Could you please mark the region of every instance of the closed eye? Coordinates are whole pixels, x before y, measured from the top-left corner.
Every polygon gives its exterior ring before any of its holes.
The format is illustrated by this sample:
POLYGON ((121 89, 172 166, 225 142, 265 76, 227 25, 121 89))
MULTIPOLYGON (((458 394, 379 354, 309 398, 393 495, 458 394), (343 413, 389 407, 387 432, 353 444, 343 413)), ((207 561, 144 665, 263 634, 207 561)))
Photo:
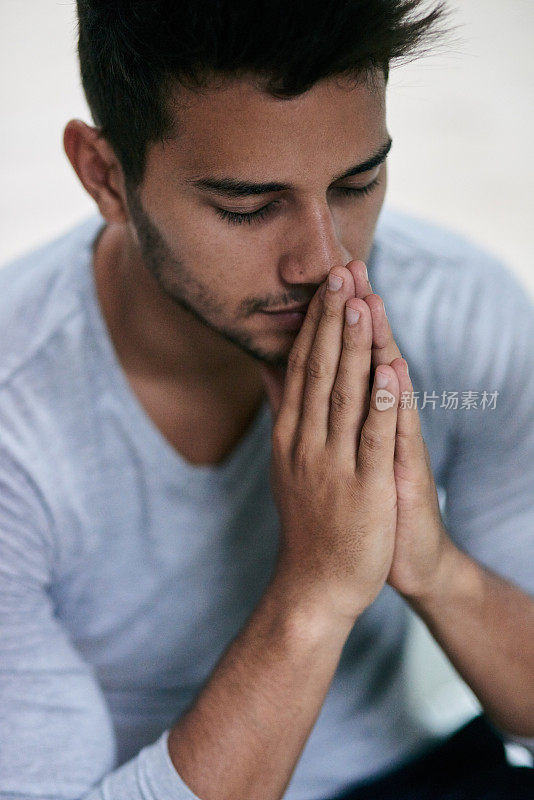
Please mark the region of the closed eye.
POLYGON ((356 196, 364 196, 370 194, 374 188, 378 186, 381 181, 377 178, 370 183, 365 186, 361 187, 336 187, 337 191, 346 196, 352 197, 356 196))
MULTIPOLYGON (((273 212, 278 205, 280 201, 275 200, 255 211, 251 212, 233 212, 223 208, 216 207, 216 211, 220 217, 231 224, 241 224, 245 223, 250 224, 261 220, 273 212)), ((333 187, 333 190, 345 197, 356 198, 368 195, 381 183, 378 177, 364 187, 333 187)))

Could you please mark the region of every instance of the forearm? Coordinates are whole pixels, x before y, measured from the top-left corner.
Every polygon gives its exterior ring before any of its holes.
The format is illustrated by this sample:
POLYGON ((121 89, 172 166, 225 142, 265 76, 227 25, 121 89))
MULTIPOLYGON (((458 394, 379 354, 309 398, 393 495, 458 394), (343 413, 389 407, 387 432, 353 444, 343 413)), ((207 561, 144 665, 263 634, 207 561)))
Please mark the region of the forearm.
POLYGON ((405 598, 423 620, 454 666, 478 698, 485 712, 493 723, 504 732, 525 737, 534 737, 534 599, 499 576, 487 570, 457 548, 451 541, 440 577, 430 592, 417 597, 405 598))
POLYGON ((241 796, 251 800, 277 800, 282 796, 322 705, 350 629, 346 624, 334 624, 325 614, 291 595, 293 589, 286 583, 274 579, 249 621, 224 654, 193 706, 176 724, 169 735, 169 751, 172 761, 182 778, 194 793, 203 800, 224 800, 241 796))

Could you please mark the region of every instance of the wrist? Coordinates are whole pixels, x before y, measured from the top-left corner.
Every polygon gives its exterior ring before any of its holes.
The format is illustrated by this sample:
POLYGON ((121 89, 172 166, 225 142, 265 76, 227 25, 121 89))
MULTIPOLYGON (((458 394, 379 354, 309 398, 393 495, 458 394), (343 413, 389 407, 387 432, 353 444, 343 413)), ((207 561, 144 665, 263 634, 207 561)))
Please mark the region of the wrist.
POLYGON ((332 589, 310 579, 305 581, 291 571, 285 569, 279 561, 266 592, 266 596, 282 620, 294 631, 295 635, 310 637, 317 640, 328 639, 334 642, 345 641, 360 614, 365 610, 365 606, 342 611, 335 599, 332 589))
POLYGON ((433 580, 426 585, 424 589, 403 596, 415 610, 428 610, 441 608, 453 598, 463 596, 467 597, 476 591, 476 576, 473 569, 475 565, 468 555, 458 548, 451 539, 447 536, 444 543, 439 565, 433 580))

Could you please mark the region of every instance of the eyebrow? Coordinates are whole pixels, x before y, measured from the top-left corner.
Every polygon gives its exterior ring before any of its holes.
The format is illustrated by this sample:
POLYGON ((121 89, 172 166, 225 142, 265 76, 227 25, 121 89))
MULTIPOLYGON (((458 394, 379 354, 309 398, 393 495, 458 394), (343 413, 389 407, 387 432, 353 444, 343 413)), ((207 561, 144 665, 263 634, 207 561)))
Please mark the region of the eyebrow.
MULTIPOLYGON (((276 182, 256 183, 236 180, 229 178, 199 178, 187 181, 194 186, 227 197, 239 197, 254 196, 293 189, 290 184, 276 182)), ((377 152, 365 161, 355 165, 333 179, 334 182, 362 173, 367 172, 385 161, 393 143, 390 136, 377 152)))

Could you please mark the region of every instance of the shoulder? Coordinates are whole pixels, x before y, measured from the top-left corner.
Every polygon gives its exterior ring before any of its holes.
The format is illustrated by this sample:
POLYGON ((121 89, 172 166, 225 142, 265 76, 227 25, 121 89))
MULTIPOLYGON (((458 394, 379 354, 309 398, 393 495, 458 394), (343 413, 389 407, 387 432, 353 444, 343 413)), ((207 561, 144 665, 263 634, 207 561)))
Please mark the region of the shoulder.
MULTIPOLYGON (((82 349, 85 333, 84 293, 87 289, 88 266, 92 242, 103 222, 99 214, 80 222, 60 236, 0 267, 0 449, 0 548, 14 548, 12 555, 16 561, 16 548, 22 548, 30 561, 42 555, 41 566, 32 573, 45 580, 45 567, 50 572, 57 567, 66 545, 54 532, 69 494, 67 486, 72 490, 69 472, 73 466, 66 456, 80 444, 84 421, 83 386, 92 379, 86 374, 87 364, 82 349)), ((29 575, 33 566, 29 562, 23 566, 29 575)))
POLYGON ((90 257, 91 242, 103 220, 97 215, 78 224, 60 236, 0 267, 0 429, 0 446, 18 460, 34 477, 37 471, 48 481, 46 466, 52 452, 58 452, 59 431, 79 425, 80 377, 85 379, 82 347, 85 334, 84 292, 87 288, 87 262, 90 257))
POLYGON ((449 377, 453 374, 460 382, 493 379, 496 383, 502 378, 508 355, 514 352, 515 357, 527 352, 534 333, 534 304, 525 287, 504 261, 488 250, 449 229, 386 207, 382 213, 377 226, 370 276, 374 291, 383 294, 386 306, 391 308, 394 323, 408 351, 412 340, 430 368, 441 366, 441 373, 449 377))
POLYGON ((375 242, 377 247, 377 258, 380 263, 387 257, 392 260, 393 265, 412 264, 425 267, 429 272, 438 273, 444 281, 458 281, 465 287, 474 279, 509 271, 502 261, 488 249, 474 242, 464 235, 446 226, 385 206, 377 223, 375 242))
POLYGON ((81 277, 81 268, 89 256, 91 242, 103 221, 99 214, 95 214, 72 227, 63 234, 26 253, 0 266, 0 338, 2 345, 0 356, 0 387, 37 355, 42 350, 65 321, 79 310, 79 284, 81 277))

